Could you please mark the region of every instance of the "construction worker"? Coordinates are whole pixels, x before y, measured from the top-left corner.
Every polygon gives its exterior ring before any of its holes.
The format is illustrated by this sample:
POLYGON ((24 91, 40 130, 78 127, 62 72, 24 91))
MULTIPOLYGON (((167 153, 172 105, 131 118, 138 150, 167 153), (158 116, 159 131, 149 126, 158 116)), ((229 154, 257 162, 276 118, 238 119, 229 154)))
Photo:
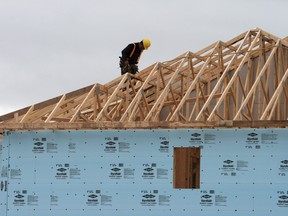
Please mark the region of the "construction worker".
POLYGON ((135 74, 138 72, 138 68, 137 63, 138 65, 139 60, 144 49, 146 50, 150 47, 151 43, 149 39, 145 38, 142 41, 134 43, 129 44, 126 48, 122 50, 122 56, 118 58, 120 58, 120 63, 119 63, 121 70, 121 75, 122 75, 128 72, 128 73, 135 74))

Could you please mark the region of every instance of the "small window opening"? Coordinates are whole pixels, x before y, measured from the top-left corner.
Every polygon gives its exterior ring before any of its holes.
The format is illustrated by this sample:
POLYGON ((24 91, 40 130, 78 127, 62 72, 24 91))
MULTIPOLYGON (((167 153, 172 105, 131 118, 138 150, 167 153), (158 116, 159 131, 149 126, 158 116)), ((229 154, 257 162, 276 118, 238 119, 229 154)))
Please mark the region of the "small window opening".
POLYGON ((200 188, 200 147, 176 147, 178 148, 174 148, 174 161, 173 182, 173 187, 181 189, 182 188, 200 188))

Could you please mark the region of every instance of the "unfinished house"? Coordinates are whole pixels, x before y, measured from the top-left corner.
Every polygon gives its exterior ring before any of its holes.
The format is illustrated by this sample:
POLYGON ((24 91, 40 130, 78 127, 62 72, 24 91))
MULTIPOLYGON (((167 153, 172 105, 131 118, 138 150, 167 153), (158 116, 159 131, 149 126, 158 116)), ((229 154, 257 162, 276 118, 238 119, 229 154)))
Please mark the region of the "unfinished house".
POLYGON ((241 216, 286 215, 288 211, 288 142, 287 118, 288 106, 288 41, 257 28, 246 32, 226 42, 218 41, 197 52, 187 52, 169 61, 156 63, 134 75, 127 73, 104 85, 97 83, 25 108, 0 116, 1 145, 0 160, 1 175, 0 206, 1 215, 10 216, 69 216, 115 215, 136 216, 171 216, 208 215, 241 216))

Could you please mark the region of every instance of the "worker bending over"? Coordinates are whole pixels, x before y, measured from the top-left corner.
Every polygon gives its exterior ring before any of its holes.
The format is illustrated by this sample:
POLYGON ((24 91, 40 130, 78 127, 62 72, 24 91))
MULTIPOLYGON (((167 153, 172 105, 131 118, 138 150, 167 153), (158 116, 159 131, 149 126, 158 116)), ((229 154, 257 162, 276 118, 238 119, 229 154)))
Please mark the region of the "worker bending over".
POLYGON ((138 72, 138 63, 142 53, 144 49, 146 50, 150 47, 151 43, 149 39, 145 38, 142 41, 134 43, 129 44, 126 48, 122 50, 122 56, 118 58, 120 58, 120 63, 119 63, 121 70, 121 75, 122 75, 128 72, 128 73, 135 74, 138 72))

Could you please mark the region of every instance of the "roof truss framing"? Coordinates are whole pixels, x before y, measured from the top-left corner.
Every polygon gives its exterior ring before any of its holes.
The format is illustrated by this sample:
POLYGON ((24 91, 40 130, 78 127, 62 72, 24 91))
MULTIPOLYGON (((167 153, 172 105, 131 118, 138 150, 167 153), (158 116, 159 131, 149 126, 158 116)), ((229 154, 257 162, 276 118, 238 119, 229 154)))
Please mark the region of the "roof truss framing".
POLYGON ((169 61, 154 64, 135 75, 127 73, 104 85, 98 83, 25 108, 0 117, 1 123, 53 123, 57 122, 80 123, 87 122, 91 123, 104 122, 132 122, 136 121, 145 122, 159 122, 163 121, 170 122, 191 122, 196 121, 212 122, 224 120, 243 121, 272 120, 287 120, 288 80, 287 42, 276 37, 260 29, 254 29, 246 32, 227 42, 219 41, 195 53, 187 52, 169 61))

